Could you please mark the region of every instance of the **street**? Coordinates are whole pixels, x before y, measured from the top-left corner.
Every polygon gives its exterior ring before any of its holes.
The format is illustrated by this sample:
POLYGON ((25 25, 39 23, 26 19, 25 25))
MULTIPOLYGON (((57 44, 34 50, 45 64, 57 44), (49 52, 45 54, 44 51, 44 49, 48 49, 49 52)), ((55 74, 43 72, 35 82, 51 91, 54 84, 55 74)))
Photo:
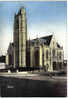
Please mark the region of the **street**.
POLYGON ((28 72, 19 72, 17 73, 8 73, 10 74, 6 73, 0 73, 0 87, 1 91, 0 95, 3 97, 63 97, 67 96, 67 80, 65 76, 52 76, 52 77, 40 75, 38 74, 32 74, 28 72))

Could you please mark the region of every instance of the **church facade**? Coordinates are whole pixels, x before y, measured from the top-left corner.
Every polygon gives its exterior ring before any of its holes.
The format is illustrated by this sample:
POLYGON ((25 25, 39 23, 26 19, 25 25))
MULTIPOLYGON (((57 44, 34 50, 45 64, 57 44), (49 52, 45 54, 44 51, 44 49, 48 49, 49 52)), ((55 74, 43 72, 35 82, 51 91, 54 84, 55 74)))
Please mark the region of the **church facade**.
POLYGON ((14 21, 14 33, 13 37, 14 39, 13 43, 10 43, 6 56, 6 66, 9 67, 15 67, 13 68, 20 67, 31 67, 43 69, 46 71, 62 70, 63 69, 63 65, 64 57, 63 47, 60 46, 56 40, 54 35, 50 35, 38 38, 31 40, 27 40, 27 25, 26 12, 24 7, 23 7, 19 10, 18 14, 15 14, 14 21))
POLYGON ((47 36, 39 38, 29 41, 28 48, 27 47, 28 51, 27 49, 28 53, 27 55, 31 56, 30 57, 27 63, 27 65, 31 66, 31 67, 35 66, 36 67, 42 68, 46 71, 61 70, 63 69, 63 65, 64 57, 63 47, 62 47, 57 43, 54 35, 51 35, 47 36))

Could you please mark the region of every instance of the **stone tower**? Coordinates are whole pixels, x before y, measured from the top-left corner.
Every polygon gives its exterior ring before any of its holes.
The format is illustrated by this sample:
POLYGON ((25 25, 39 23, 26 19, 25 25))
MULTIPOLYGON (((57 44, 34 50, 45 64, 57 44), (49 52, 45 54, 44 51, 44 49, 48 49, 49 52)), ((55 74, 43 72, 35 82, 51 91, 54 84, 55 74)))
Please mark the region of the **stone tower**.
POLYGON ((26 65, 26 49, 27 35, 27 28, 26 15, 25 8, 23 7, 19 10, 18 14, 15 14, 14 21, 14 66, 17 67, 25 67, 26 65))

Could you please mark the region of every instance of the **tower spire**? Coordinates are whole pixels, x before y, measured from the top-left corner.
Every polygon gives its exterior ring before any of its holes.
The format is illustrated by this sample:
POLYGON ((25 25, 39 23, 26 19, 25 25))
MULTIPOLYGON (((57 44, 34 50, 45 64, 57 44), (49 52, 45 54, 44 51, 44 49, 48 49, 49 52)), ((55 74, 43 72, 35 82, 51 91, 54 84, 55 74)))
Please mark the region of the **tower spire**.
POLYGON ((17 15, 14 16, 16 16, 14 20, 14 41, 15 47, 14 45, 15 55, 15 63, 14 61, 15 65, 16 66, 25 67, 26 65, 26 50, 27 36, 27 27, 26 16, 25 12, 26 14, 25 9, 24 7, 21 7, 17 15))

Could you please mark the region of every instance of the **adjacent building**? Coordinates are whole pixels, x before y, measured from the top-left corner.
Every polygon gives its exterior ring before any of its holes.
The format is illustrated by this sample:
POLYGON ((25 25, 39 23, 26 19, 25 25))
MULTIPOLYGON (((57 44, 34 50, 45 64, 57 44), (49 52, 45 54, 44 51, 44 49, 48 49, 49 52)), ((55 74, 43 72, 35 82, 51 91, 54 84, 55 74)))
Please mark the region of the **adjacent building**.
POLYGON ((13 35, 14 40, 12 44, 11 42, 7 52, 7 60, 6 62, 8 66, 11 66, 15 68, 18 67, 33 67, 43 69, 46 71, 62 70, 63 69, 63 65, 64 57, 63 47, 60 46, 56 40, 54 35, 50 35, 38 38, 31 40, 27 40, 27 25, 26 12, 24 7, 22 7, 18 13, 19 14, 15 14, 14 21, 14 37, 13 35))

